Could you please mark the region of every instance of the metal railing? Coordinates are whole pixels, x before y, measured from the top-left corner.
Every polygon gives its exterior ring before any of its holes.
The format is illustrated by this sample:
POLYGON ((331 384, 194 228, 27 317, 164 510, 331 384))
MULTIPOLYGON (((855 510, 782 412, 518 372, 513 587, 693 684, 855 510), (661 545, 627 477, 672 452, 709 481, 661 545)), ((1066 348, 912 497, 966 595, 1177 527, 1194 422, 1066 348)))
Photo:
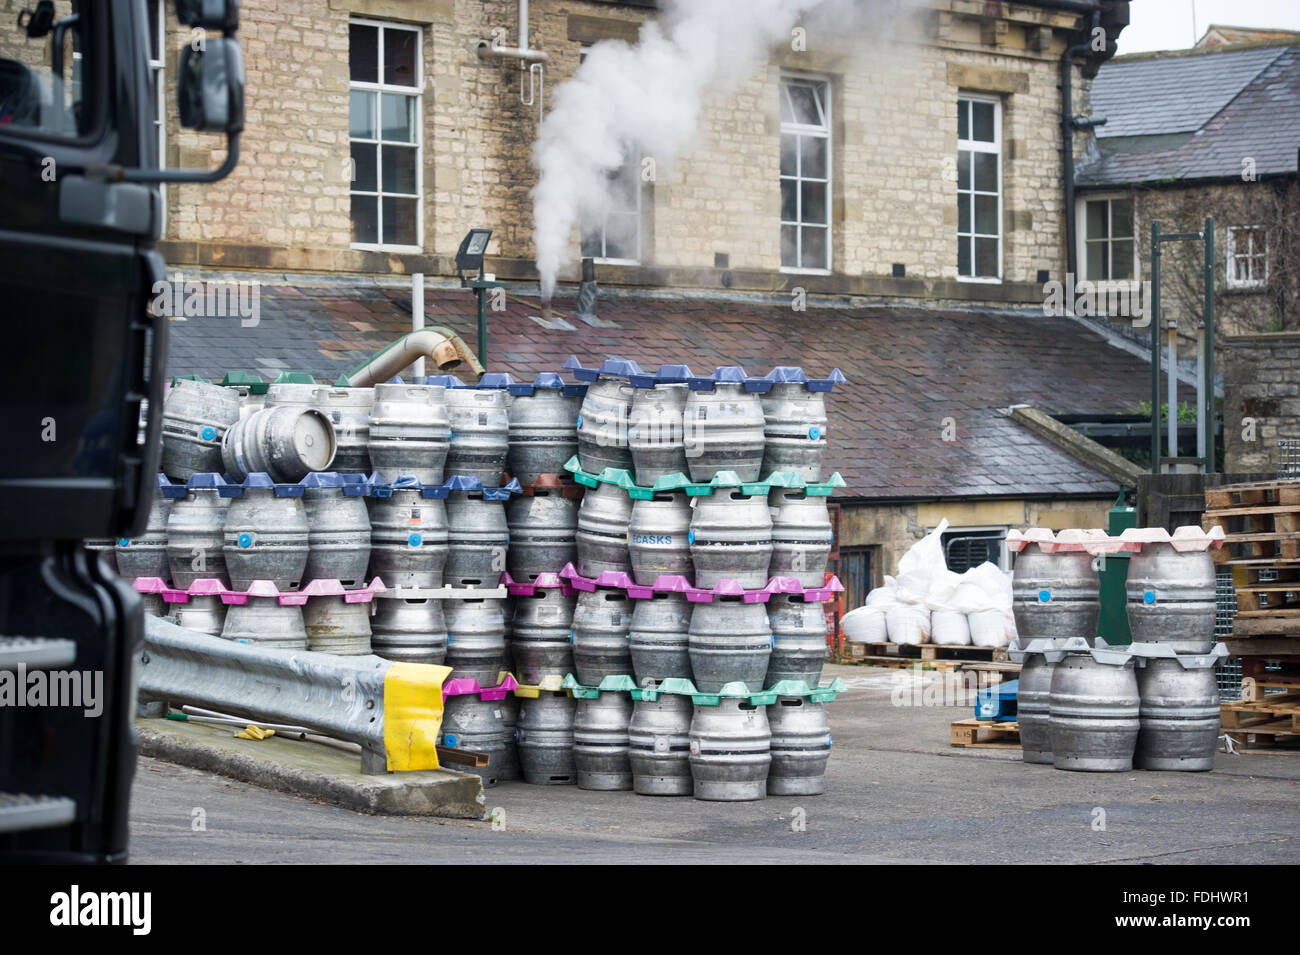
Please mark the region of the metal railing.
POLYGON ((436 741, 442 718, 442 683, 451 672, 449 667, 391 662, 372 655, 346 656, 318 652, 264 648, 211 636, 174 625, 159 617, 145 616, 145 642, 140 659, 139 701, 190 704, 250 719, 303 727, 321 735, 357 743, 361 748, 362 772, 376 774, 397 770, 437 769, 436 741))

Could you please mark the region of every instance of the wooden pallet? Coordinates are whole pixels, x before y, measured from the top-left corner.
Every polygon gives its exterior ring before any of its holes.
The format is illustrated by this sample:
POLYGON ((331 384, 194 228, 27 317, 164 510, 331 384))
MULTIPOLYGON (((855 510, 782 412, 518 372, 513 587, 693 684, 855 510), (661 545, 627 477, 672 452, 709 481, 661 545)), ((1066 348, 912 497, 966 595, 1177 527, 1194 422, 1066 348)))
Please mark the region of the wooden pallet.
POLYGON ((1218 526, 1225 531, 1225 547, 1212 552, 1216 564, 1227 564, 1273 560, 1300 560, 1300 481, 1272 481, 1233 485, 1205 489, 1206 509, 1203 516, 1203 526, 1209 529, 1218 526))
POLYGON ((864 654, 868 655, 926 661, 965 660, 988 662, 1004 662, 1008 660, 1008 651, 1006 647, 997 648, 966 645, 947 645, 933 644, 903 645, 891 643, 867 643, 857 645, 864 647, 864 654))
POLYGON ((1021 749, 1018 722, 1007 722, 985 721, 972 718, 954 721, 950 727, 950 744, 955 747, 1017 750, 1021 749))
POLYGON ((1270 735, 1300 734, 1300 689, 1288 689, 1283 692, 1262 694, 1256 700, 1221 703, 1221 725, 1225 731, 1242 730, 1270 735))
POLYGON ((866 655, 841 661, 846 663, 893 669, 917 669, 940 672, 954 672, 961 667, 961 661, 939 660, 922 660, 918 658, 893 656, 873 655, 866 655))

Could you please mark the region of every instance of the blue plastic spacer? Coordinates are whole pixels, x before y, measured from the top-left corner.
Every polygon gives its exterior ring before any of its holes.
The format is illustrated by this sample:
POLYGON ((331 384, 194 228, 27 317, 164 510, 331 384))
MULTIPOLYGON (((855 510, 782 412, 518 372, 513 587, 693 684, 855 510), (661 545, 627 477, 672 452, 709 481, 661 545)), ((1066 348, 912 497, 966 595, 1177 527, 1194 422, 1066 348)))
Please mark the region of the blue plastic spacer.
POLYGON ((1143 602, 1148 605, 1153 605, 1156 601, 1156 594, 1152 591, 1149 590, 1144 592, 1143 597, 1143 602))
POLYGON ((412 547, 419 547, 422 542, 422 536, 418 533, 411 533, 408 538, 408 545, 412 547))
POLYGON ((237 539, 238 546, 242 548, 247 548, 251 546, 253 542, 252 535, 246 532, 240 534, 237 539))
POLYGON ((1047 589, 1041 589, 1038 594, 1039 603, 1048 603, 1051 599, 1051 592, 1047 589))
POLYGON ((216 432, 214 428, 209 425, 202 430, 201 435, 202 439, 206 441, 210 441, 216 438, 216 432))

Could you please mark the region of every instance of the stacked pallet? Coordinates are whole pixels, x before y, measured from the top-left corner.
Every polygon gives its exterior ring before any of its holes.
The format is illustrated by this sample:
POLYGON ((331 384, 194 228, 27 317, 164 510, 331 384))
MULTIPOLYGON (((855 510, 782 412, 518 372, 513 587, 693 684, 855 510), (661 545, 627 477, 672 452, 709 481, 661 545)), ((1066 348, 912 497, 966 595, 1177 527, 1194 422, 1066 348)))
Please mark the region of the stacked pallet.
MULTIPOLYGON (((1233 638, 1272 637, 1295 640, 1294 646, 1274 641, 1258 645, 1259 653, 1300 655, 1300 481, 1262 481, 1206 489, 1205 527, 1221 527, 1225 534, 1225 546, 1215 554, 1216 564, 1231 569, 1238 607, 1233 638)), ((1247 655, 1253 652, 1249 643, 1232 646, 1235 655, 1247 655)))

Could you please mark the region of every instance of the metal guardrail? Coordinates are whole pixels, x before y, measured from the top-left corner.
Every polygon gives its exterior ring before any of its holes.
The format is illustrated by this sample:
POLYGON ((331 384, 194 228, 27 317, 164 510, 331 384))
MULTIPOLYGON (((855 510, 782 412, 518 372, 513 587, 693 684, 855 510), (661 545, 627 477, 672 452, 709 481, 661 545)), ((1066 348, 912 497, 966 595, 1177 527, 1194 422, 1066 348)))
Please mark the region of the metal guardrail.
POLYGON ((139 688, 139 701, 197 705, 246 718, 305 727, 316 733, 360 744, 363 773, 439 769, 436 746, 443 710, 442 684, 452 671, 450 667, 391 662, 372 655, 342 656, 318 652, 262 648, 200 633, 146 615, 139 688))

